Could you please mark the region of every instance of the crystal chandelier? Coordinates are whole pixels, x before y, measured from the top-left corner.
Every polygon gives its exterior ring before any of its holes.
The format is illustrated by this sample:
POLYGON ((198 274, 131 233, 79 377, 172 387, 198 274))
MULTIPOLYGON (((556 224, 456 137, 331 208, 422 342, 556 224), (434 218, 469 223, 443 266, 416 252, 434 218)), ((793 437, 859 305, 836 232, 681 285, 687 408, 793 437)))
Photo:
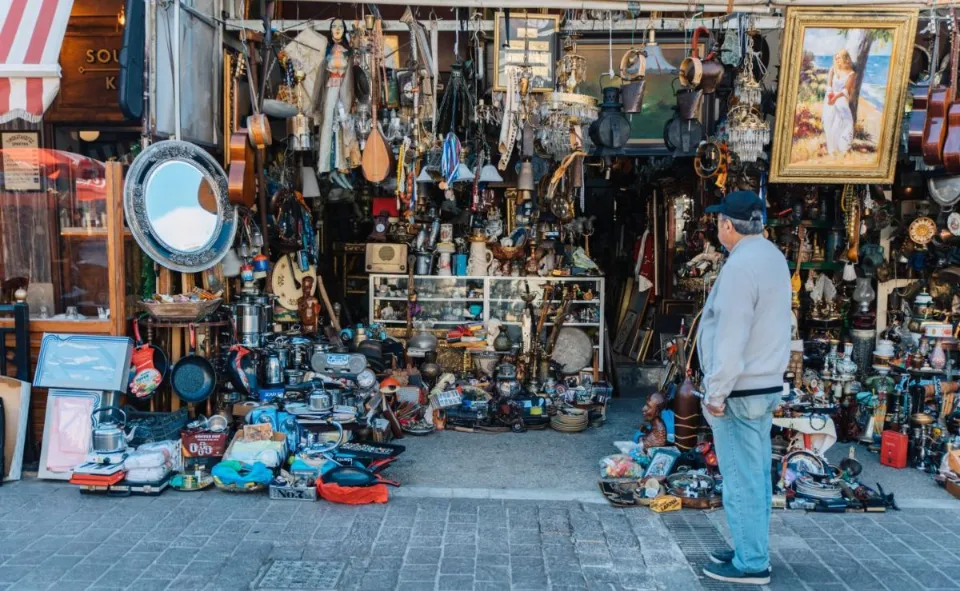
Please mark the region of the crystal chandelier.
POLYGON ((734 93, 738 100, 738 105, 728 112, 728 148, 737 154, 743 162, 756 162, 763 153, 763 148, 770 140, 770 126, 763 118, 759 108, 761 100, 761 86, 754 76, 753 67, 755 54, 752 35, 747 34, 747 50, 744 61, 744 65, 736 79, 734 93))
POLYGON ((540 149, 557 160, 582 147, 583 135, 582 130, 583 126, 589 126, 598 116, 597 100, 593 97, 578 93, 577 88, 586 77, 586 58, 576 53, 576 43, 572 37, 566 37, 563 43, 564 55, 557 61, 558 90, 545 94, 538 110, 540 121, 536 136, 540 149))

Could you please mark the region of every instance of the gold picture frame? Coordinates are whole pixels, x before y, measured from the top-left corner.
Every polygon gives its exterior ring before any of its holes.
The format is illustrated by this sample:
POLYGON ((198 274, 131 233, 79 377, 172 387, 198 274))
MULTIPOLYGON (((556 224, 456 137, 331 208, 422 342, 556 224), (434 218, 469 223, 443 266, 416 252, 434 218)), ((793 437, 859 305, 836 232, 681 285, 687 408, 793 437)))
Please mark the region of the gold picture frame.
POLYGON ((530 86, 530 92, 544 92, 553 91, 556 77, 557 47, 557 37, 559 33, 560 15, 532 13, 511 13, 509 21, 510 29, 508 48, 502 45, 506 25, 504 13, 500 12, 495 15, 494 28, 494 91, 506 91, 506 65, 522 62, 525 51, 525 39, 529 39, 529 45, 526 51, 528 62, 533 65, 533 76, 530 86), (532 38, 528 29, 536 30, 536 37, 532 38), (525 36, 519 37, 522 28, 525 36))
POLYGON ((782 48, 776 119, 772 150, 770 182, 797 183, 869 183, 888 184, 893 182, 908 80, 910 59, 917 25, 918 9, 905 7, 835 8, 792 7, 787 10, 782 48))

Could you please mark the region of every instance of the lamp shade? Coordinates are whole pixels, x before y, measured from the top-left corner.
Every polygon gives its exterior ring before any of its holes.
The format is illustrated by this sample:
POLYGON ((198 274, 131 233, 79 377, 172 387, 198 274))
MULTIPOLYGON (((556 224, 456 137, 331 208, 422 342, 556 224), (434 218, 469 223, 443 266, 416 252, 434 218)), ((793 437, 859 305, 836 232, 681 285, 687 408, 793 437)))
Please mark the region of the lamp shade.
POLYGON ((316 174, 314 168, 310 166, 301 166, 302 190, 302 195, 305 199, 320 198, 321 194, 316 174))
POLYGON ((494 165, 488 163, 481 168, 479 178, 479 183, 501 182, 504 180, 494 165))

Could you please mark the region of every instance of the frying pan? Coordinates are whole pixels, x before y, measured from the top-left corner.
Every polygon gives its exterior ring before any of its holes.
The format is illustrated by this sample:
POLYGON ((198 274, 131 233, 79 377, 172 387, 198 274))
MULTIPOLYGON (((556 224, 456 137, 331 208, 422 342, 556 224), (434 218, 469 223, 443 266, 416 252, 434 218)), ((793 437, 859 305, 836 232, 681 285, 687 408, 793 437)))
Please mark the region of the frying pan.
POLYGON ((141 401, 149 400, 160 387, 167 376, 170 368, 166 354, 163 350, 149 343, 145 343, 142 339, 139 327, 139 319, 134 319, 133 328, 136 344, 132 358, 131 378, 128 387, 128 391, 136 400, 141 401), (152 366, 160 375, 160 380, 152 390, 139 394, 135 391, 134 386, 140 381, 136 378, 145 371, 149 371, 151 367, 144 367, 142 361, 149 358, 150 352, 152 352, 152 366))
POLYGON ((346 487, 364 487, 379 484, 384 484, 396 487, 400 486, 399 482, 385 479, 371 471, 357 466, 338 466, 325 473, 322 477, 322 481, 327 484, 335 484, 346 487))
POLYGON ((189 354, 177 361, 172 370, 171 377, 171 382, 174 390, 181 400, 188 403, 199 403, 205 401, 212 393, 217 383, 215 369, 209 360, 196 354, 196 339, 195 326, 191 323, 190 328, 191 349, 189 354))

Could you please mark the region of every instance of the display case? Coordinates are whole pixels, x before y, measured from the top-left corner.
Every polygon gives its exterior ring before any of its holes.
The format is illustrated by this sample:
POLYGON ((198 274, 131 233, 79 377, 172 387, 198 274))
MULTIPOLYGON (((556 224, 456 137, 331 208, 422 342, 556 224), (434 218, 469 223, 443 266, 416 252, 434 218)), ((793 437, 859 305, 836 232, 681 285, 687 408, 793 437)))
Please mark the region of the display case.
MULTIPOLYGON (((569 312, 564 326, 580 328, 590 335, 602 360, 604 337, 604 277, 574 277, 414 276, 414 288, 417 295, 413 312, 413 321, 434 328, 448 328, 471 321, 484 322, 497 319, 506 328, 513 342, 520 342, 522 318, 525 304, 521 296, 529 292, 535 296, 533 304, 537 313, 541 310, 544 286, 552 285, 554 289, 547 307, 547 319, 544 323, 544 331, 548 336, 553 326, 553 318, 562 301, 564 292, 568 292, 569 312)), ((369 276, 371 322, 380 323, 387 328, 405 326, 407 321, 408 291, 408 277, 403 275, 373 274, 369 276)))
POLYGON ((0 247, 0 272, 3 278, 3 300, 12 301, 14 292, 21 287, 26 293, 33 332, 65 332, 95 334, 123 334, 128 295, 135 287, 125 281, 125 277, 136 278, 139 274, 126 272, 125 263, 136 264, 137 253, 125 231, 120 195, 122 184, 122 167, 117 163, 104 163, 76 154, 55 150, 31 148, 1 149, 3 169, 0 188, 0 224, 2 239, 0 247))

